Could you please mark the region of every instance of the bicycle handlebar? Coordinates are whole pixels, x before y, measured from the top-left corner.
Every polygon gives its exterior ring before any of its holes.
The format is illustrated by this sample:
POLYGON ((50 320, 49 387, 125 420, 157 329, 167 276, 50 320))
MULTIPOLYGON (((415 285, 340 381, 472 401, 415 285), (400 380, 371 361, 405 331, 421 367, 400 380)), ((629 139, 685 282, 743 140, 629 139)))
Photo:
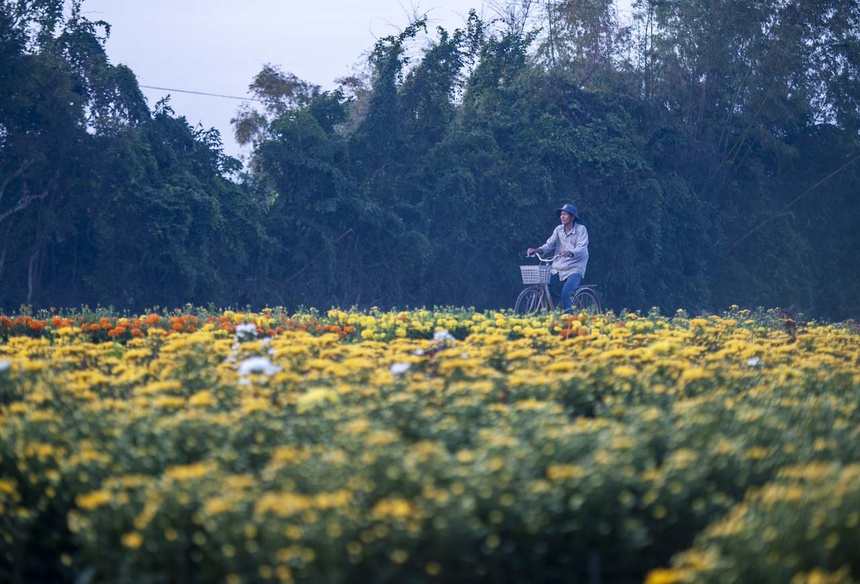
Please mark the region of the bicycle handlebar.
POLYGON ((549 263, 553 261, 556 257, 559 257, 557 255, 547 258, 543 257, 540 253, 535 252, 529 256, 527 253, 527 257, 536 257, 538 258, 540 262, 545 263, 549 263))

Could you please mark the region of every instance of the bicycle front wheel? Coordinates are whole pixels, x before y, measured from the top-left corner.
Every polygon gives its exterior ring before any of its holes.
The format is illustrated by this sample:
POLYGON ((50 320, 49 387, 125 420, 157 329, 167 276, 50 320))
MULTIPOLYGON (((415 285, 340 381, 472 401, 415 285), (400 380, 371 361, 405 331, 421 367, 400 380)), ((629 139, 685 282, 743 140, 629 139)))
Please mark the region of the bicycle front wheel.
POLYGON ((593 314, 597 314, 601 312, 601 308, 598 296, 594 291, 589 288, 578 288, 573 294, 572 302, 573 312, 584 312, 593 314))
POLYGON ((536 286, 529 286, 520 293, 515 304, 514 311, 516 315, 526 315, 548 310, 548 305, 542 287, 536 286))

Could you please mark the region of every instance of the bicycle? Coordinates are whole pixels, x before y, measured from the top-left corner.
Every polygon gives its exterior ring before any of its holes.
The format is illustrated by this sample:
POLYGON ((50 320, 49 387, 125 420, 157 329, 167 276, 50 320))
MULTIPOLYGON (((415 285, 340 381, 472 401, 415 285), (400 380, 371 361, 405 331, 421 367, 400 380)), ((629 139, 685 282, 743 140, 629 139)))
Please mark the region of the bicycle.
MULTIPOLYGON (((521 265, 520 269, 523 283, 526 287, 521 291, 516 301, 514 309, 515 314, 520 315, 532 314, 543 311, 553 311, 555 307, 549 285, 551 278, 551 262, 557 257, 545 258, 538 254, 534 254, 541 263, 537 265, 521 265)), ((602 311, 599 298, 595 289, 597 285, 581 284, 574 291, 572 295, 572 307, 571 312, 588 312, 596 314, 602 311)))

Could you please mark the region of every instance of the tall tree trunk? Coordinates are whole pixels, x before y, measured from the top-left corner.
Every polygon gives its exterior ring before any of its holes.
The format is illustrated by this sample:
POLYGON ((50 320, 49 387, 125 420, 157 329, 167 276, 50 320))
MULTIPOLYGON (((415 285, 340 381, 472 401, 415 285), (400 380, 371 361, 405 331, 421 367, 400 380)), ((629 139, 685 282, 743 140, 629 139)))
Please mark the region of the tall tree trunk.
POLYGON ((28 288, 26 301, 26 305, 30 305, 32 301, 33 292, 34 284, 34 266, 39 254, 39 249, 34 250, 30 257, 28 268, 28 288))

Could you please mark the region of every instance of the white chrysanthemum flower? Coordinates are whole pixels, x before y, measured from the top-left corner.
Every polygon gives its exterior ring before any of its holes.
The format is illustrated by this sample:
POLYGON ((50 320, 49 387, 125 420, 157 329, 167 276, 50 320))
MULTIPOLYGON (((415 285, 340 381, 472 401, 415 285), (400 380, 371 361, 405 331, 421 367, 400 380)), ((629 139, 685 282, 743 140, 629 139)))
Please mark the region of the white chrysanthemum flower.
POLYGON ((269 376, 282 370, 280 367, 274 364, 267 357, 251 357, 244 360, 238 367, 238 372, 240 376, 247 375, 251 373, 258 373, 269 376))
POLYGON ((455 341, 455 339, 448 331, 444 330, 439 330, 434 333, 434 341, 439 342, 451 341, 455 341))
POLYGON ((236 326, 235 330, 236 336, 236 340, 239 341, 256 338, 258 333, 256 324, 250 323, 244 323, 236 326))
POLYGON ((409 370, 411 366, 411 364, 407 362, 400 362, 394 363, 390 366, 391 373, 395 375, 395 376, 399 376, 403 374, 409 370))

